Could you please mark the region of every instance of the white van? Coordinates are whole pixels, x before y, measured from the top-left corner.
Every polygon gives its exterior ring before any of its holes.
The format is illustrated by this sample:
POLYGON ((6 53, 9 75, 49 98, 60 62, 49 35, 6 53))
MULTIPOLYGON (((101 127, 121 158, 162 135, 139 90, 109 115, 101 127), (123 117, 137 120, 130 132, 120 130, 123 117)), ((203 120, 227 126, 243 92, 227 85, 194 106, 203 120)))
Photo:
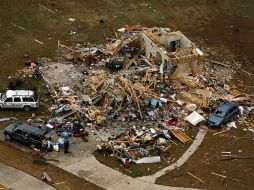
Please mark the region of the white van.
POLYGON ((10 108, 20 108, 26 110, 24 111, 28 111, 32 108, 37 108, 38 106, 39 105, 37 96, 35 91, 27 90, 8 90, 4 93, 0 93, 0 107, 1 109, 10 108))

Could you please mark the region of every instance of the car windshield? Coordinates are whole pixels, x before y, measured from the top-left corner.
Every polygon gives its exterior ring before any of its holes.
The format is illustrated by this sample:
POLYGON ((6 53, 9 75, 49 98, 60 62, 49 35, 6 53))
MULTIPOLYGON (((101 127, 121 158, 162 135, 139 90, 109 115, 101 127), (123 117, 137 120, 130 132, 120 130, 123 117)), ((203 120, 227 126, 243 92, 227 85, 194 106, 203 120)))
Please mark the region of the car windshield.
POLYGON ((221 118, 225 116, 225 112, 220 110, 216 110, 214 114, 215 116, 220 117, 221 117, 221 118))
POLYGON ((0 98, 1 98, 2 102, 3 101, 8 97, 5 96, 7 95, 3 93, 0 98))

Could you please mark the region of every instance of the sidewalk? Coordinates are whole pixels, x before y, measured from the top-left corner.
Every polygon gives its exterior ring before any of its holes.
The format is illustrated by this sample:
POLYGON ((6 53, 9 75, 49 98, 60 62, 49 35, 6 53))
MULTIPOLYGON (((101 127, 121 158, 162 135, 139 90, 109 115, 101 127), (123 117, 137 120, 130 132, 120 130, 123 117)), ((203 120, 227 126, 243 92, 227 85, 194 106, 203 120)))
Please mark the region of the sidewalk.
POLYGON ((63 169, 70 172, 91 182, 95 184, 108 190, 120 190, 118 189, 127 190, 132 190, 136 189, 143 190, 176 190, 187 189, 188 188, 172 187, 159 185, 151 183, 134 178, 130 177, 108 167, 98 162, 95 158, 91 156, 71 165, 63 166, 63 169))
POLYGON ((54 190, 56 189, 47 184, 41 181, 36 178, 25 173, 21 171, 6 165, 2 163, 0 163, 0 184, 4 186, 13 190, 54 190))
POLYGON ((57 165, 65 170, 70 172, 91 182, 99 186, 108 190, 117 190, 121 189, 128 190, 135 190, 133 189, 145 190, 191 190, 192 188, 173 187, 154 184, 156 179, 169 171, 181 166, 186 162, 189 158, 197 149, 202 142, 206 134, 207 130, 203 129, 200 129, 197 135, 192 144, 182 156, 176 162, 169 166, 155 173, 154 175, 146 176, 139 178, 132 178, 102 164, 95 159, 92 155, 84 157, 80 160, 72 158, 73 159, 68 159, 63 163, 57 165))

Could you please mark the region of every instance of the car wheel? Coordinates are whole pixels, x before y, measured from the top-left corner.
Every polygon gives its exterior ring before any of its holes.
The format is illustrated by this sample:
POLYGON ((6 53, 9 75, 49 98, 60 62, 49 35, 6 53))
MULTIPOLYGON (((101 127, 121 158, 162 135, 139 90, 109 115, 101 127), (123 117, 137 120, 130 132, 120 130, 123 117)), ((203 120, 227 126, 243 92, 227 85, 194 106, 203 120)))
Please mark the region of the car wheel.
POLYGON ((26 111, 30 111, 31 107, 30 109, 30 106, 24 106, 23 110, 24 109, 26 111))
POLYGON ((31 149, 35 149, 36 148, 34 144, 30 144, 30 147, 31 149))
POLYGON ((5 135, 5 140, 11 140, 11 136, 8 134, 5 135))

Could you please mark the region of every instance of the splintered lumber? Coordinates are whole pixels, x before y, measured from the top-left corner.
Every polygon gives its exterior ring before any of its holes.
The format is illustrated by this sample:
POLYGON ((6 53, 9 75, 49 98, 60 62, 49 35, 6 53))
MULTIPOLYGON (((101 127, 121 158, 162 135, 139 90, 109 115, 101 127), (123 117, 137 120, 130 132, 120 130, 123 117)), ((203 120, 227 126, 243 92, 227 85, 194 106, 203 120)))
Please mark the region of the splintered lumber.
POLYGON ((245 73, 246 73, 251 76, 254 74, 248 72, 244 70, 240 70, 245 73))
POLYGON ((130 87, 129 88, 127 81, 126 83, 126 79, 125 81, 122 77, 121 79, 124 85, 124 89, 127 89, 131 95, 131 98, 133 98, 133 95, 131 90, 130 87))
POLYGON ((135 55, 134 58, 133 58, 130 60, 129 60, 124 69, 127 69, 125 70, 129 69, 130 66, 134 63, 137 58, 137 55, 135 55))
POLYGON ((78 111, 76 110, 72 110, 72 111, 67 113, 64 115, 59 118, 62 118, 63 119, 68 117, 76 113, 78 111))
POLYGON ((220 65, 221 66, 228 67, 231 65, 225 64, 220 62, 207 59, 204 59, 204 61, 208 62, 208 63, 220 65))
POLYGON ((125 168, 122 168, 125 170, 129 172, 129 173, 133 173, 133 172, 125 168))
POLYGON ((213 172, 210 174, 218 176, 222 178, 229 179, 235 181, 240 181, 238 179, 228 178, 227 176, 216 173, 213 172))
POLYGON ((115 29, 113 27, 112 29, 115 35, 116 39, 118 39, 119 38, 117 33, 115 29))
POLYGON ((48 8, 43 5, 42 5, 38 3, 39 6, 52 13, 55 14, 55 12, 48 8))
POLYGON ((25 30, 26 30, 26 29, 16 24, 12 23, 9 23, 12 25, 20 29, 25 30))
POLYGON ((136 101, 136 102, 138 109, 141 119, 143 119, 143 117, 139 102, 139 100, 134 89, 133 90, 133 86, 129 83, 130 87, 131 87, 132 93, 133 94, 136 101))
POLYGON ((100 80, 102 81, 98 83, 95 87, 96 90, 103 85, 103 83, 108 79, 106 78, 102 80, 100 80))
POLYGON ((239 63, 238 65, 237 63, 234 59, 233 62, 239 69, 240 67, 239 63))
POLYGON ((210 174, 215 175, 223 178, 227 178, 227 176, 219 174, 213 172, 210 174))
POLYGON ((115 55, 119 52, 121 48, 125 46, 127 44, 128 44, 133 41, 139 38, 139 35, 138 35, 133 39, 128 39, 121 42, 116 48, 113 54, 114 55, 115 55))
POLYGON ((131 83, 126 80, 127 79, 121 78, 121 80, 124 84, 126 89, 128 89, 130 93, 132 98, 134 98, 138 109, 138 111, 140 115, 141 119, 143 119, 143 117, 139 102, 139 100, 135 91, 131 83))
POLYGON ((36 39, 34 39, 36 42, 42 45, 44 44, 44 43, 36 39))
POLYGON ((202 107, 207 108, 209 107, 209 98, 207 97, 203 97, 203 100, 202 107))
POLYGON ((84 89, 81 83, 79 82, 81 81, 77 81, 74 85, 75 85, 81 93, 82 91, 83 93, 84 89))
POLYGON ((189 172, 187 172, 188 174, 199 181, 203 183, 205 183, 205 182, 196 176, 189 172))
POLYGON ((42 175, 42 180, 45 180, 49 183, 53 182, 52 181, 51 177, 46 173, 48 172, 43 172, 42 175))
POLYGON ((142 58, 147 65, 151 67, 156 67, 156 66, 149 62, 147 58, 146 57, 141 55, 142 58))
POLYGON ((179 130, 172 129, 170 130, 173 135, 183 143, 187 143, 191 141, 192 139, 186 135, 186 134, 179 130))
POLYGON ((221 158, 221 160, 227 160, 240 159, 254 159, 254 156, 243 156, 231 155, 227 155, 229 156, 225 158, 221 158))
POLYGON ((60 42, 59 40, 58 45, 59 46, 60 46, 72 51, 73 52, 77 52, 75 50, 61 43, 60 42))
POLYGON ((141 28, 142 27, 138 24, 136 25, 132 25, 134 26, 127 27, 127 32, 129 33, 133 31, 134 30, 141 28))
POLYGON ((169 145, 165 147, 162 151, 165 152, 171 148, 172 146, 170 143, 169 145))
POLYGON ((224 131, 217 132, 212 135, 216 135, 229 131, 227 130, 222 130, 224 131))

